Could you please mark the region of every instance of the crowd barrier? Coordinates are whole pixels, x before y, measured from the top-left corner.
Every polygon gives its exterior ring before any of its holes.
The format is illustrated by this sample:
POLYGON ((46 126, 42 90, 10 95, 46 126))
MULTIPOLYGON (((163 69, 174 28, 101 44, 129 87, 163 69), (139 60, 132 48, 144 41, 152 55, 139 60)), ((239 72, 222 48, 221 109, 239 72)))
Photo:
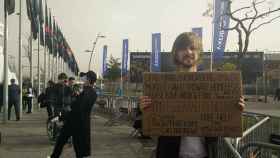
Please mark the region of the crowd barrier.
MULTIPOLYGON (((280 158, 280 138, 275 138, 277 140, 273 140, 275 135, 277 137, 280 135, 280 117, 264 115, 262 114, 247 112, 243 112, 242 116, 243 124, 243 136, 238 138, 218 138, 218 148, 217 152, 218 158, 280 158)), ((97 111, 101 113, 109 114, 112 118, 104 125, 112 125, 117 122, 124 120, 131 121, 136 118, 137 114, 138 106, 139 102, 137 97, 130 97, 122 96, 124 97, 112 96, 100 96, 97 102, 98 106, 97 111)))

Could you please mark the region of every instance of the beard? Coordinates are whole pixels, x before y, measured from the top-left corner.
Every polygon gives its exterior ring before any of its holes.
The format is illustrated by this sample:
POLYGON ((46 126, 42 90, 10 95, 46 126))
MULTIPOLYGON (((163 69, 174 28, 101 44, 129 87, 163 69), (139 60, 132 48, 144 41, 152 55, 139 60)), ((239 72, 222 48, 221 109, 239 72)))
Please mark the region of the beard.
POLYGON ((185 68, 190 68, 196 65, 198 61, 197 60, 195 57, 195 55, 187 55, 187 54, 181 57, 182 58, 177 58, 177 63, 178 61, 179 65, 184 67, 185 68))

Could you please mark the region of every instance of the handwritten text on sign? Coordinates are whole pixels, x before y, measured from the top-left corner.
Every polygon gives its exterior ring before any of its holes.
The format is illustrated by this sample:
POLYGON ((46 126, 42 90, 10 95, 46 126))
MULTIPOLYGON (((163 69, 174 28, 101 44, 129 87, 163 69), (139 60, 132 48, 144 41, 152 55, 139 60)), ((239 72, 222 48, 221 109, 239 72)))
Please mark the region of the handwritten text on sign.
POLYGON ((225 136, 232 137, 241 136, 242 131, 241 116, 241 112, 238 106, 239 99, 242 94, 241 87, 241 76, 239 72, 205 72, 183 73, 144 73, 144 95, 149 96, 152 100, 152 107, 145 111, 144 116, 144 132, 146 135, 167 136, 225 136))

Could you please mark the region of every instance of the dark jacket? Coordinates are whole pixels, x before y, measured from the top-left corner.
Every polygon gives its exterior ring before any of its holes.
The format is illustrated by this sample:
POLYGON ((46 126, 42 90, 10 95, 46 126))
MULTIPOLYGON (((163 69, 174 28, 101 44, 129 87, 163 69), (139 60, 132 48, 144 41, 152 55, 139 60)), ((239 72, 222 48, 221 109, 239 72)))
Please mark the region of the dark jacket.
POLYGON ((71 99, 72 91, 70 87, 66 85, 59 83, 58 83, 54 86, 55 102, 54 104, 55 108, 61 108, 67 106, 71 104, 71 99))
POLYGON ((90 156, 91 152, 91 136, 90 132, 91 126, 91 120, 90 116, 91 114, 92 108, 97 98, 97 95, 95 91, 92 87, 84 87, 83 91, 72 104, 71 107, 71 111, 67 117, 66 119, 65 126, 68 126, 72 133, 73 137, 73 143, 77 148, 76 154, 79 156, 83 157, 90 156))
POLYGON ((55 102, 55 98, 56 100, 55 94, 54 87, 47 87, 45 91, 45 98, 47 105, 53 105, 55 102))
POLYGON ((9 84, 8 91, 8 97, 9 101, 19 101, 20 97, 20 89, 18 85, 14 84, 10 85, 9 84))
POLYGON ((4 91, 3 87, 4 88, 2 84, 0 84, 0 108, 3 104, 3 89, 4 91))
POLYGON ((277 88, 275 92, 274 99, 275 100, 280 101, 280 88, 277 88))
MULTIPOLYGON (((167 136, 162 136, 158 138, 157 153, 157 154, 156 158, 179 158, 181 139, 181 137, 167 136)), ((217 156, 217 147, 218 139, 214 137, 208 138, 207 136, 205 139, 206 146, 209 158, 216 158, 217 156)))

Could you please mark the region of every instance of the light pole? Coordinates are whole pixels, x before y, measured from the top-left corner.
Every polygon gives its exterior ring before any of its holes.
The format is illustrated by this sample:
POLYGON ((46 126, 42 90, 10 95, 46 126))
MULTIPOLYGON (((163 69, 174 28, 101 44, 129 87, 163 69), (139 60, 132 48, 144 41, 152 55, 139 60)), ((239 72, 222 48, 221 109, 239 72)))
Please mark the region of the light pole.
POLYGON ((91 54, 89 62, 88 70, 90 70, 91 66, 91 62, 95 47, 97 42, 99 38, 104 38, 107 36, 101 35, 99 34, 101 33, 98 33, 93 44, 93 46, 92 50, 87 50, 84 52, 91 52, 91 54))

